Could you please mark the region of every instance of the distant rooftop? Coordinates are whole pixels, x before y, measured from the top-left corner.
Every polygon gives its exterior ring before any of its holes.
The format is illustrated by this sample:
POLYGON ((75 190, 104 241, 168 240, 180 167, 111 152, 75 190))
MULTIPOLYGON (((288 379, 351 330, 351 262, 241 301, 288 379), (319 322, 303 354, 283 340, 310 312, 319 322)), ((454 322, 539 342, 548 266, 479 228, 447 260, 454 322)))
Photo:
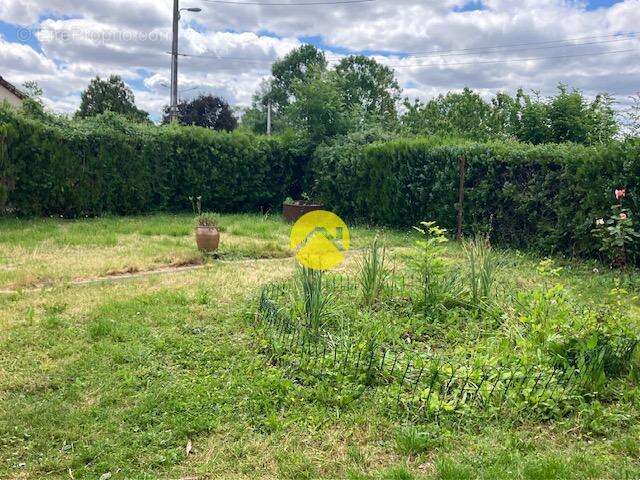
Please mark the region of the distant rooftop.
POLYGON ((22 100, 27 98, 27 96, 12 84, 6 80, 1 76, 0 77, 0 84, 15 95, 22 100))

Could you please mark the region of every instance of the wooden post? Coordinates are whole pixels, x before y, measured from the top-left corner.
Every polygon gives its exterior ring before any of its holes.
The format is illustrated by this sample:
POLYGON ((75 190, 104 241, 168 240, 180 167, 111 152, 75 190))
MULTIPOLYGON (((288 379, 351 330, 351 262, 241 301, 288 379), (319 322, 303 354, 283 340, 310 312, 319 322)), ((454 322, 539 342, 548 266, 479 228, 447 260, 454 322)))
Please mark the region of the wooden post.
POLYGON ((466 162, 465 158, 462 154, 459 159, 459 190, 458 201, 457 224, 457 231, 456 238, 459 242, 462 238, 463 216, 464 199, 464 195, 465 173, 466 162))

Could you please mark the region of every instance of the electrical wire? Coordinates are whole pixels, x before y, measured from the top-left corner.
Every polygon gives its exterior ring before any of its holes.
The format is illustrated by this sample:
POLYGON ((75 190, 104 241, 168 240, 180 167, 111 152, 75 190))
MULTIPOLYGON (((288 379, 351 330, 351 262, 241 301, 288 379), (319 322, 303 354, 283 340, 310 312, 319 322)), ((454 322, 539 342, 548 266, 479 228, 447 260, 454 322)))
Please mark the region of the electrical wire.
MULTIPOLYGON (((627 49, 604 52, 593 52, 578 54, 533 57, 510 59, 466 62, 442 63, 434 63, 426 64, 420 63, 408 64, 404 63, 398 64, 382 64, 388 67, 393 68, 431 67, 444 67, 470 65, 497 64, 541 60, 556 59, 573 58, 608 55, 633 52, 639 49, 627 49)), ((200 58, 218 60, 243 61, 252 61, 247 59, 201 55, 180 54, 181 56, 189 58, 200 58)), ((275 60, 266 59, 262 60, 253 60, 262 63, 273 63, 275 60)))
POLYGON ((440 50, 434 49, 426 51, 408 52, 397 52, 399 53, 386 52, 385 55, 408 56, 414 56, 432 54, 436 55, 440 54, 457 52, 472 53, 489 49, 499 49, 517 47, 536 45, 546 45, 564 43, 571 45, 576 45, 569 42, 584 40, 590 40, 602 38, 623 37, 635 38, 640 32, 629 32, 625 33, 606 34, 591 36, 572 37, 564 39, 544 41, 516 43, 490 46, 485 46, 461 49, 440 50))
POLYGON ((469 65, 496 64, 519 62, 528 61, 572 58, 596 56, 609 55, 624 53, 635 52, 639 49, 624 49, 626 50, 621 50, 605 52, 593 52, 581 54, 533 57, 526 58, 499 60, 466 62, 464 62, 437 64, 383 64, 386 66, 393 68, 430 67, 443 67, 469 65))
MULTIPOLYGON (((480 51, 472 53, 459 53, 423 55, 393 55, 389 54, 389 56, 398 56, 404 58, 415 58, 442 57, 464 55, 478 55, 498 53, 502 54, 521 51, 538 50, 545 50, 551 48, 563 48, 616 43, 628 41, 636 39, 638 37, 631 37, 612 40, 605 40, 589 42, 568 44, 565 45, 543 46, 514 49, 504 52, 484 51, 480 51)), ((243 62, 272 62, 276 60, 265 58, 261 59, 255 58, 237 57, 221 56, 201 54, 181 54, 181 56, 208 58, 219 60, 225 60, 243 62)), ((325 56, 329 61, 340 60, 351 55, 347 55, 340 57, 333 57, 325 56)), ((381 57, 385 55, 369 55, 369 57, 381 57)))
MULTIPOLYGON (((496 51, 497 48, 508 48, 506 47, 487 47, 483 49, 478 48, 477 50, 465 52, 459 51, 446 52, 442 53, 436 52, 421 54, 416 53, 398 54, 387 54, 384 56, 396 56, 406 58, 417 58, 440 57, 478 55, 496 53, 508 53, 521 51, 538 50, 583 46, 591 45, 606 44, 623 42, 637 39, 636 33, 632 36, 608 40, 596 40, 588 42, 576 43, 569 43, 553 45, 539 45, 527 46, 519 48, 514 48, 504 51, 496 51)), ((344 57, 335 57, 339 59, 344 57)))

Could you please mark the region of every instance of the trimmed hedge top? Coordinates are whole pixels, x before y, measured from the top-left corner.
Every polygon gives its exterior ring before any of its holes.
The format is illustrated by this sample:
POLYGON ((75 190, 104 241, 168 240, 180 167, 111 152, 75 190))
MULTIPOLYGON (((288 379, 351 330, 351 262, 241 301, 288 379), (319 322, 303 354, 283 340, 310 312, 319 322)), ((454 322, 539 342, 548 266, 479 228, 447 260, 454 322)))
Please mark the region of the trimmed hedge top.
POLYGON ((401 139, 389 142, 360 145, 346 142, 318 148, 312 166, 323 200, 341 215, 388 226, 407 227, 426 219, 432 220, 449 229, 455 229, 458 197, 459 159, 464 156, 466 164, 464 214, 464 230, 466 234, 490 231, 494 240, 517 247, 533 248, 550 253, 595 255, 599 247, 591 233, 595 218, 607 215, 615 201, 613 193, 616 188, 626 187, 633 202, 639 201, 636 193, 640 187, 640 141, 630 141, 596 148, 565 144, 532 145, 516 143, 492 143, 450 142, 434 139, 401 139))
POLYGON ((4 189, 7 206, 22 214, 74 216, 141 213, 160 210, 184 210, 190 208, 189 196, 202 196, 203 208, 223 212, 250 211, 273 206, 300 188, 307 156, 299 141, 283 137, 260 137, 239 133, 220 133, 197 127, 162 127, 128 124, 116 116, 108 115, 89 121, 63 121, 52 123, 31 119, 6 109, 0 109, 0 138, 5 146, 5 159, 1 162, 0 189, 4 189))

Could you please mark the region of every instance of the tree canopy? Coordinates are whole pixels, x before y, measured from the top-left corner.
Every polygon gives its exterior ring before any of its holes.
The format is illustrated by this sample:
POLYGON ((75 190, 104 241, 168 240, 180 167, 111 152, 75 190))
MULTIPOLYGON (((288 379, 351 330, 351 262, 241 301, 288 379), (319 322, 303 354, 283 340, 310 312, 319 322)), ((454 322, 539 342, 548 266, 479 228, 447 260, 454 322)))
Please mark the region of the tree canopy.
MULTIPOLYGON (((450 136, 482 141, 490 139, 513 139, 534 144, 570 142, 589 145, 609 142, 618 135, 619 129, 612 97, 602 93, 589 101, 581 91, 559 84, 556 94, 544 99, 537 91, 527 93, 521 88, 512 95, 500 91, 491 98, 469 88, 456 92, 449 92, 427 100, 405 100, 401 103, 402 90, 392 68, 386 66, 367 56, 353 55, 342 58, 333 68, 329 66, 325 54, 313 45, 302 45, 273 64, 271 77, 263 82, 254 95, 251 108, 247 109, 242 119, 243 127, 260 134, 266 133, 267 115, 267 104, 272 106, 272 132, 281 133, 287 130, 303 132, 316 142, 329 139, 334 136, 370 128, 382 128, 395 132, 416 135, 450 136)), ((638 131, 639 106, 637 101, 629 112, 629 131, 638 131)))
POLYGON ((351 56, 343 58, 334 68, 329 69, 324 53, 311 45, 303 45, 273 64, 271 78, 263 83, 254 96, 252 106, 244 113, 242 124, 256 133, 264 133, 266 128, 267 106, 271 102, 273 132, 279 132, 288 129, 305 131, 315 142, 370 125, 383 125, 389 128, 396 128, 398 120, 396 105, 400 98, 401 91, 393 70, 365 56, 351 56))
POLYGON ((136 122, 144 122, 149 121, 149 114, 146 112, 137 108, 135 104, 135 99, 132 91, 123 81, 118 75, 111 75, 108 79, 103 80, 98 76, 92 80, 87 88, 81 95, 81 103, 75 117, 84 118, 95 116, 109 111, 115 113, 121 114, 136 122))
POLYGON ((402 124, 407 131, 414 134, 449 135, 478 140, 493 138, 512 138, 533 144, 570 142, 584 144, 593 144, 611 141, 619 130, 611 98, 605 94, 598 95, 590 104, 579 90, 570 91, 565 85, 560 84, 556 95, 544 100, 536 91, 531 96, 520 89, 513 98, 505 93, 498 93, 489 103, 477 93, 467 88, 461 93, 449 93, 423 103, 417 100, 413 103, 405 101, 405 113, 402 117, 402 124))
POLYGON ((313 79, 314 72, 326 70, 327 64, 325 55, 314 46, 309 44, 305 44, 289 53, 282 59, 275 62, 272 66, 272 78, 270 88, 265 98, 265 101, 271 101, 275 109, 283 109, 289 105, 294 95, 294 84, 297 82, 303 82, 308 79, 313 79))
POLYGON ((396 104, 399 100, 401 91, 393 70, 368 57, 357 55, 343 58, 335 68, 337 85, 346 105, 359 107, 367 119, 374 122, 378 121, 386 125, 394 125, 397 120, 396 104))
MULTIPOLYGON (((228 103, 222 98, 210 94, 208 95, 202 95, 190 101, 182 101, 178 103, 178 121, 183 125, 194 125, 215 130, 233 131, 237 127, 238 123, 228 103)), ((169 108, 167 105, 164 109, 164 114, 162 123, 166 124, 170 122, 169 108)))

